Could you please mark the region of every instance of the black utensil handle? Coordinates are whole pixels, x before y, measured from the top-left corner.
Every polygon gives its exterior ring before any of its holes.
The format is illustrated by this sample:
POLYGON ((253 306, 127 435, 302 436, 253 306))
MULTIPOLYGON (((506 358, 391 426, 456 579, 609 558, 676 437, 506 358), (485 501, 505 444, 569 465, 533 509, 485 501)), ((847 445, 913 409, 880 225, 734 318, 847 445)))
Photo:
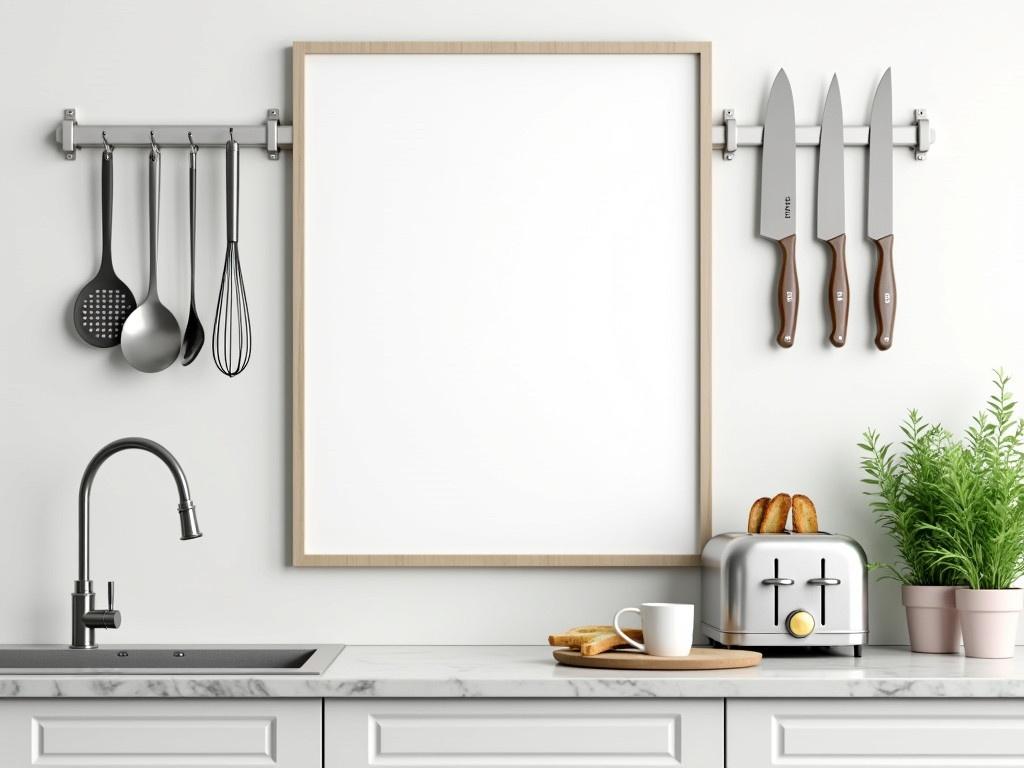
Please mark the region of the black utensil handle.
POLYGON ((190 260, 192 276, 192 290, 194 294, 195 274, 196 228, 197 194, 197 183, 196 152, 190 152, 189 182, 190 212, 190 260))
POLYGON ((849 286, 847 273, 845 253, 846 249, 846 235, 842 234, 827 241, 832 251, 832 265, 829 283, 829 307, 832 324, 831 343, 838 348, 846 344, 849 306, 849 286))
POLYGON ((778 287, 778 307, 780 319, 780 329, 776 339, 778 344, 785 348, 791 347, 794 343, 799 299, 799 289, 795 261, 795 234, 778 241, 781 255, 781 266, 778 287))
POLYGON ((102 220, 102 252, 101 257, 104 268, 111 265, 112 218, 113 177, 112 162, 112 152, 106 149, 102 154, 101 170, 102 184, 101 200, 102 220))
POLYGON ((893 265, 893 235, 888 235, 875 241, 878 255, 874 288, 874 302, 877 330, 875 341, 876 347, 880 350, 888 350, 892 344, 896 306, 896 288, 893 265))

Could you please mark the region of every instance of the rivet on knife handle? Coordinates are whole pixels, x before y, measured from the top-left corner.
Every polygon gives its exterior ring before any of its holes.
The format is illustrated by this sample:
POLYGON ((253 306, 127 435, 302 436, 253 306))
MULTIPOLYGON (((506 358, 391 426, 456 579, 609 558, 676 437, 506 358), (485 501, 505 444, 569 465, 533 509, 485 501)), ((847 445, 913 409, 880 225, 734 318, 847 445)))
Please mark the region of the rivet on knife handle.
POLYGON ((893 265, 893 235, 888 235, 875 241, 878 254, 874 287, 874 305, 877 331, 875 343, 879 350, 886 350, 891 348, 896 306, 896 289, 893 265))
POLYGON ((796 235, 791 235, 778 241, 781 251, 782 260, 778 288, 778 304, 780 319, 780 328, 777 338, 777 343, 781 346, 786 348, 791 347, 794 341, 799 300, 799 289, 795 261, 795 245, 796 235))
POLYGON ((832 329, 830 340, 835 347, 842 347, 846 344, 849 304, 849 286, 847 274, 845 253, 846 247, 846 235, 842 234, 827 241, 832 251, 832 265, 829 282, 829 308, 832 324, 832 329))

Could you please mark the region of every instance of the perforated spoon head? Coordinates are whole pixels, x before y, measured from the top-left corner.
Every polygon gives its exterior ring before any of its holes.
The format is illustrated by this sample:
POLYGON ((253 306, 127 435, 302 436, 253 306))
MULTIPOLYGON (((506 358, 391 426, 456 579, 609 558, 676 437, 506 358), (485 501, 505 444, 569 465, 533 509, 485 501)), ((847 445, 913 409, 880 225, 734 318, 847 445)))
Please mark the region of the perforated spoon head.
POLYGON ((74 326, 80 337, 87 343, 95 347, 106 348, 117 346, 121 341, 122 328, 126 319, 136 308, 136 300, 128 287, 111 270, 107 271, 101 268, 100 272, 84 287, 77 297, 73 309, 74 326))

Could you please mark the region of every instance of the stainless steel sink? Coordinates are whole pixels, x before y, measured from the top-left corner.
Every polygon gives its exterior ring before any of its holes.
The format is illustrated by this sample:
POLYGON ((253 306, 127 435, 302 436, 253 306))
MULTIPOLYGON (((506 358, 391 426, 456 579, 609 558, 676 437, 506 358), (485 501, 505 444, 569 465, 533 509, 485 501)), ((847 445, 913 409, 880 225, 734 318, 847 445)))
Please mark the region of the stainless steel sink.
POLYGON ((344 645, 122 645, 113 645, 92 649, 75 649, 64 646, 35 645, 31 646, 0 646, 0 675, 29 674, 159 674, 233 675, 252 674, 282 674, 311 675, 322 674, 344 649, 344 645))

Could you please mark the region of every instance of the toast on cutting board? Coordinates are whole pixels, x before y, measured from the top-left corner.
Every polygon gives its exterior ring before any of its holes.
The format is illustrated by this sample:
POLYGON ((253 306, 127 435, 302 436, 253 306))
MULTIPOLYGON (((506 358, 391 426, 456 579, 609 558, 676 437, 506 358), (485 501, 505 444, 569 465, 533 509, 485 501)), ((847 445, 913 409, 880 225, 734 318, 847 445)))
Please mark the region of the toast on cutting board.
POLYGON ((759 528, 759 533, 784 533, 792 502, 792 497, 785 493, 778 493, 767 504, 764 515, 759 528))
MULTIPOLYGON (((548 641, 551 646, 567 647, 579 650, 582 656, 593 656, 612 649, 629 645, 616 632, 612 625, 588 625, 570 629, 563 633, 549 635, 548 641)), ((636 628, 623 628, 624 633, 635 641, 642 642, 643 638, 642 631, 636 628)))
POLYGON ((794 532, 799 533, 815 533, 819 532, 818 521, 815 506, 810 498, 801 494, 797 494, 792 497, 793 527, 794 532))
POLYGON ((758 533, 765 515, 766 510, 770 500, 768 497, 763 497, 756 500, 753 504, 748 514, 747 533, 758 533))

